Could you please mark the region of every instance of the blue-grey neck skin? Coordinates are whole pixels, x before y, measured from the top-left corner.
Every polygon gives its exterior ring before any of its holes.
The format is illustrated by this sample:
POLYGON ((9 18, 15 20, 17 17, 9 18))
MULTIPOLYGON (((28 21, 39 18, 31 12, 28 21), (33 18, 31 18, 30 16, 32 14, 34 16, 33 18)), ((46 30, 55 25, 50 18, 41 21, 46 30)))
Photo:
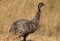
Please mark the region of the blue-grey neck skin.
POLYGON ((42 6, 39 7, 38 5, 38 12, 41 12, 41 8, 42 6))

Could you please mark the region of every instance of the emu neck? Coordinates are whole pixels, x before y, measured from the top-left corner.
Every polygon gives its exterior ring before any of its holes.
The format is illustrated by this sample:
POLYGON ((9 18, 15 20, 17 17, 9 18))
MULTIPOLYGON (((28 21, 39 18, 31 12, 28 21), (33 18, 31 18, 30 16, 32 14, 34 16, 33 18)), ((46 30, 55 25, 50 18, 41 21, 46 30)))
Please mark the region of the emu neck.
POLYGON ((37 12, 36 16, 34 17, 32 21, 35 25, 39 25, 40 15, 41 12, 37 12))

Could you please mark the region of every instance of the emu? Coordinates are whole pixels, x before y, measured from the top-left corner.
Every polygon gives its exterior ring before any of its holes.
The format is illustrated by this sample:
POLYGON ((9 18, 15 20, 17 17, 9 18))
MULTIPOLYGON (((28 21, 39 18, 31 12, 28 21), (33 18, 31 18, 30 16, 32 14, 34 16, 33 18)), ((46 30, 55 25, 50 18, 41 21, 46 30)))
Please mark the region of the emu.
POLYGON ((38 9, 35 17, 31 20, 21 19, 16 21, 12 24, 10 29, 9 32, 10 33, 12 33, 14 35, 18 35, 18 37, 23 37, 23 41, 26 41, 26 37, 30 34, 35 32, 39 25, 40 16, 41 12, 41 7, 44 6, 44 3, 39 3, 38 5, 38 9))

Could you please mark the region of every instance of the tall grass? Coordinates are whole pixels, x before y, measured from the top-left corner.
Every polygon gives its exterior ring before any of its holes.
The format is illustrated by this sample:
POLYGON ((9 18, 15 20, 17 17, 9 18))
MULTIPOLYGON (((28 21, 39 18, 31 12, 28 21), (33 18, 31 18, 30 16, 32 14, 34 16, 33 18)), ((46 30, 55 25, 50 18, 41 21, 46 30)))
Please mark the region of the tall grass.
POLYGON ((42 13, 40 19, 41 17, 40 21, 40 25, 39 29, 37 29, 36 33, 35 33, 29 37, 28 36, 28 40, 30 38, 32 38, 36 41, 41 41, 39 40, 44 41, 60 41, 59 37, 60 39, 60 0, 0 0, 0 34, 1 38, 0 36, 0 41, 5 41, 4 39, 7 39, 5 40, 7 41, 7 40, 12 41, 16 41, 16 39, 14 40, 13 37, 12 37, 4 38, 6 37, 9 35, 8 31, 9 33, 9 28, 10 28, 12 23, 16 20, 21 19, 29 19, 29 20, 33 18, 34 18, 35 14, 36 16, 37 6, 39 2, 44 2, 46 6, 47 7, 43 7, 42 9, 42 13), (9 39, 11 38, 11 40, 9 39))

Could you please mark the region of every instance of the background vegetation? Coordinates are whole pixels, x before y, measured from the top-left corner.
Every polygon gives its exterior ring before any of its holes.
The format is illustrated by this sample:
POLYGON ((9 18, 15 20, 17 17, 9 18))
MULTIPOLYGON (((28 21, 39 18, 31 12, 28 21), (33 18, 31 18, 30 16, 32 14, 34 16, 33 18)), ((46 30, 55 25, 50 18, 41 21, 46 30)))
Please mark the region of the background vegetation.
POLYGON ((11 24, 15 21, 19 19, 25 19, 32 20, 30 19, 34 18, 35 14, 36 16, 37 6, 39 2, 43 2, 46 6, 42 8, 42 11, 40 19, 40 26, 38 30, 33 34, 30 34, 27 38, 27 40, 31 40, 30 39, 34 41, 60 41, 60 0, 0 0, 0 41, 14 41, 21 40, 17 38, 17 40, 15 37, 11 36, 9 36, 9 31, 11 24))

